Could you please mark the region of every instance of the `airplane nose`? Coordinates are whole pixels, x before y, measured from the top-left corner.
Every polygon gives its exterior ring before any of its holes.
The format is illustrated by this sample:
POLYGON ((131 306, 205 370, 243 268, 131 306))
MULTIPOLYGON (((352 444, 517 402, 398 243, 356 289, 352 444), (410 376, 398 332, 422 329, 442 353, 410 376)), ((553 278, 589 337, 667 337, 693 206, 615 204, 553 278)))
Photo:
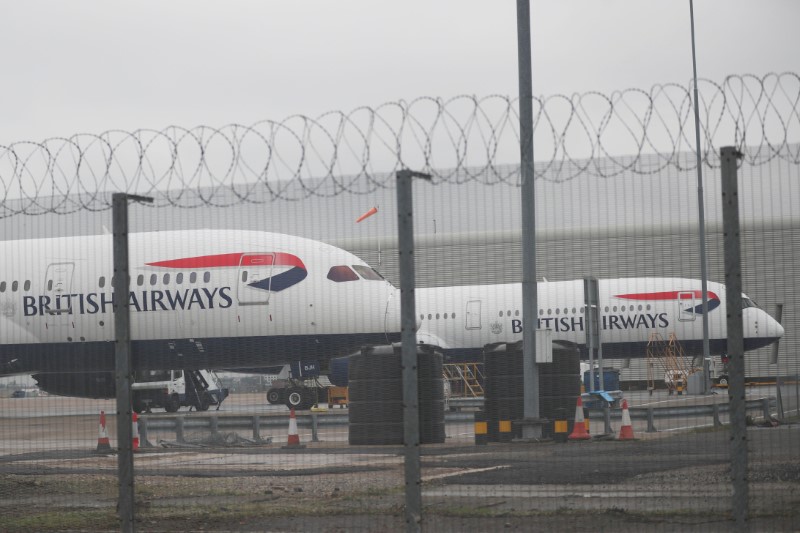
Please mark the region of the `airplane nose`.
POLYGON ((773 319, 773 320, 775 327, 776 333, 776 337, 780 339, 784 336, 785 331, 782 325, 773 319))
POLYGON ((778 339, 782 338, 785 332, 783 326, 768 313, 762 310, 763 315, 763 322, 765 326, 763 333, 761 336, 772 339, 778 339))

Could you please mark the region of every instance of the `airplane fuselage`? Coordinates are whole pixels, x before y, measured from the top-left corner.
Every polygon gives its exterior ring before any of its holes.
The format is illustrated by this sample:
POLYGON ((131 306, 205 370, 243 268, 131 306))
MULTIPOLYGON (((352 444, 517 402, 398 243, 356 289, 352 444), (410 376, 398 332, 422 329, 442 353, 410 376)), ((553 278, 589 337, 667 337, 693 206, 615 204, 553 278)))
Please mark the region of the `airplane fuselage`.
MULTIPOLYGON (((396 328, 386 322, 386 308, 395 290, 360 259, 347 252, 316 241, 284 235, 260 232, 204 230, 130 234, 130 283, 129 300, 134 365, 138 368, 229 368, 279 365, 289 361, 348 353, 361 344, 378 344, 397 340, 396 328)), ((16 371, 113 370, 114 302, 111 235, 0 243, 0 257, 5 258, 0 288, 0 370, 8 374, 16 371)))
MULTIPOLYGON (((646 357, 648 342, 657 338, 668 340, 672 334, 687 355, 703 355, 703 314, 701 281, 679 278, 624 278, 599 281, 599 320, 600 340, 604 357, 615 358, 646 357)), ((418 336, 420 342, 441 346, 453 359, 475 360, 483 346, 497 342, 515 342, 522 339, 522 291, 520 283, 461 287, 424 288, 416 290, 419 329, 418 336)), ((536 328, 552 330, 553 339, 573 343, 585 349, 587 330, 583 280, 537 283, 538 314, 536 328)), ((744 295, 743 321, 746 351, 770 344, 783 335, 782 327, 744 295)), ((725 311, 725 287, 718 283, 708 282, 709 346, 712 355, 726 353, 727 331, 725 311)))

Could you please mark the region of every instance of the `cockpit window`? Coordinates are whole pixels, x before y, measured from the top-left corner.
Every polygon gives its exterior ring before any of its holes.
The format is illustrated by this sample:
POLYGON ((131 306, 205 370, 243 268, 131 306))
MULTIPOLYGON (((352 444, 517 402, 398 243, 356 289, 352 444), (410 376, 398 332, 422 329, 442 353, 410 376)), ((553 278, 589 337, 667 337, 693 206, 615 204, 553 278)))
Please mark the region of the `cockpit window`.
POLYGON ((330 269, 328 273, 327 278, 335 282, 340 282, 355 281, 359 279, 355 272, 347 265, 341 265, 339 266, 335 266, 330 269))
POLYGON ((384 278, 377 271, 370 267, 362 265, 353 265, 352 267, 363 279, 368 280, 383 280, 384 278))
POLYGON ((748 308, 752 307, 756 308, 760 307, 751 299, 743 296, 742 301, 742 308, 748 308))

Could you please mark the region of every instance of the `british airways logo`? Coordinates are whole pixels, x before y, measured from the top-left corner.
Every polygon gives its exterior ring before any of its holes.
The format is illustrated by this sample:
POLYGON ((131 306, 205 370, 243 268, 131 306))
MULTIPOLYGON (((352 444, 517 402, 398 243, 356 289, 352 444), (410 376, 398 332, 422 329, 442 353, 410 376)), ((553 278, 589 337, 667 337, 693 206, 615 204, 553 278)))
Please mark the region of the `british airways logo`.
MULTIPOLYGON (((698 290, 688 290, 686 291, 670 291, 616 295, 615 298, 640 301, 662 301, 671 300, 685 302, 702 301, 702 291, 698 290)), ((711 291, 708 292, 708 311, 710 312, 717 308, 721 303, 718 295, 711 291)), ((683 313, 703 314, 703 306, 701 302, 698 306, 682 308, 683 313)))
POLYGON ((280 252, 273 253, 232 253, 201 256, 147 263, 148 266, 161 268, 197 270, 213 268, 229 268, 234 267, 247 271, 256 271, 260 269, 268 271, 270 275, 256 279, 246 285, 250 287, 273 292, 280 292, 304 280, 307 276, 306 267, 300 258, 292 254, 280 252), (289 269, 279 272, 271 272, 282 267, 289 267, 289 269))

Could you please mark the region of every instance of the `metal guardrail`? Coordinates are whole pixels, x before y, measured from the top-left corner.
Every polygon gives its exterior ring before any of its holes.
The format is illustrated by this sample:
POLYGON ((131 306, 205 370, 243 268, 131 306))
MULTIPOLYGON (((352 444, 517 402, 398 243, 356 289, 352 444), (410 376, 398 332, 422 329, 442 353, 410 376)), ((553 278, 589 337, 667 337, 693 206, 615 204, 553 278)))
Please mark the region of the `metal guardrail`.
MULTIPOLYGON (((270 443, 271 437, 264 438, 261 434, 262 428, 277 428, 288 429, 289 424, 288 416, 263 415, 230 415, 217 412, 190 416, 183 415, 159 416, 143 415, 139 417, 139 431, 142 448, 152 446, 148 439, 149 433, 155 430, 175 431, 177 443, 186 443, 186 430, 207 430, 212 436, 228 430, 252 430, 252 440, 257 443, 270 443)), ((312 432, 312 442, 318 442, 318 428, 325 426, 345 426, 350 422, 348 413, 330 412, 322 413, 312 412, 295 415, 298 428, 310 428, 312 432)), ((448 412, 445 415, 445 422, 473 422, 473 413, 448 412)))
MULTIPOLYGON (((207 430, 213 435, 228 430, 252 429, 252 440, 258 443, 269 442, 271 438, 262 438, 261 428, 288 428, 288 416, 235 415, 212 413, 206 415, 140 416, 139 421, 139 430, 143 448, 151 445, 148 440, 148 432, 155 430, 164 430, 175 431, 177 443, 186 443, 185 432, 189 430, 207 430)), ((712 417, 714 426, 722 426, 720 415, 729 412, 729 403, 673 407, 638 407, 628 408, 631 419, 648 420, 647 432, 656 432, 654 420, 658 418, 679 417, 712 417)), ((310 428, 312 432, 312 442, 318 442, 318 429, 323 426, 345 426, 350 422, 348 413, 332 412, 320 413, 312 412, 296 414, 297 428, 310 428)), ((445 422, 473 422, 474 413, 465 410, 477 410, 483 408, 484 398, 458 398, 448 400, 449 411, 445 412, 445 422)), ((745 401, 746 411, 759 411, 765 420, 771 418, 773 408, 777 407, 778 403, 775 397, 765 397, 745 401)), ((608 417, 618 419, 622 417, 622 409, 615 407, 585 409, 590 417, 608 417)))

